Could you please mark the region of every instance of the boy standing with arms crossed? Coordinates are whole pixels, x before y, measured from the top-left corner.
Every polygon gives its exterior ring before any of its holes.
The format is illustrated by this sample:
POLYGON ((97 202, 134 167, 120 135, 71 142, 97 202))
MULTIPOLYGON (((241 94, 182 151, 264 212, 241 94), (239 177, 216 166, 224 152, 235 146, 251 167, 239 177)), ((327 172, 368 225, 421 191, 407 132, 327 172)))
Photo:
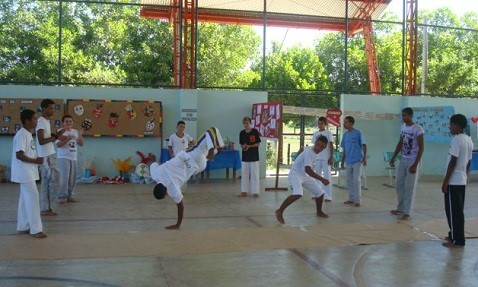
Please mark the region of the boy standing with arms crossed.
POLYGON ((464 210, 465 193, 467 178, 469 172, 473 149, 473 144, 470 138, 463 132, 467 125, 467 120, 465 116, 461 114, 455 114, 450 119, 450 123, 449 128, 452 135, 454 136, 449 147, 449 151, 447 161, 447 168, 445 177, 442 186, 442 191, 444 195, 445 208, 448 225, 450 230, 442 245, 445 247, 462 247, 465 245, 464 226, 465 221, 463 208, 464 210))
POLYGON ((39 196, 35 180, 39 180, 38 165, 43 163, 43 159, 37 156, 35 145, 32 135, 32 130, 34 130, 37 123, 37 119, 33 110, 26 109, 21 112, 20 116, 23 127, 14 135, 13 144, 11 178, 12 182, 20 183, 20 192, 18 210, 17 232, 24 234, 30 234, 37 238, 43 238, 48 237, 42 231, 42 223, 40 215, 39 196))
POLYGON ((41 173, 40 203, 41 215, 44 216, 53 216, 58 215, 51 208, 51 200, 56 198, 56 194, 59 183, 59 179, 60 175, 57 167, 56 156, 54 145, 54 143, 62 134, 52 133, 51 130, 50 120, 54 113, 54 102, 50 99, 46 99, 41 102, 42 116, 38 120, 36 128, 36 136, 38 152, 38 156, 43 157, 44 159, 40 169, 41 173))
POLYGON ((61 177, 59 181, 59 186, 58 203, 63 204, 67 202, 79 202, 75 196, 75 191, 77 172, 77 162, 78 146, 83 146, 83 129, 78 130, 73 128, 73 118, 69 115, 63 115, 62 120, 63 125, 62 132, 63 134, 62 139, 56 140, 57 150, 58 169, 60 172, 61 177))

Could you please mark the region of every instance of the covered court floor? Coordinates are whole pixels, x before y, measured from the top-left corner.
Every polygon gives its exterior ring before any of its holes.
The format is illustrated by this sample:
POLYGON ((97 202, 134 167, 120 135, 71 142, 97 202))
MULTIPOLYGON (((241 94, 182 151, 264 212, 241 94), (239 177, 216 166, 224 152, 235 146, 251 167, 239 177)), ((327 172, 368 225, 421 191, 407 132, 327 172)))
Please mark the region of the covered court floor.
MULTIPOLYGON (((165 226, 176 223, 176 205, 168 198, 159 202, 152 197, 152 185, 128 184, 106 184, 78 185, 77 192, 80 202, 53 207, 60 214, 55 217, 43 217, 44 230, 48 238, 38 239, 16 233, 16 217, 19 187, 14 184, 0 184, 0 286, 285 286, 478 286, 478 211, 478 177, 474 174, 468 187, 465 207, 467 244, 464 248, 448 249, 441 246, 441 240, 447 233, 441 188, 441 177, 420 176, 412 221, 399 221, 388 212, 395 207, 395 190, 385 186, 387 177, 372 177, 368 179, 368 190, 363 190, 363 198, 361 207, 346 206, 342 203, 346 198, 347 190, 335 188, 333 202, 325 204, 325 211, 331 215, 327 220, 314 216, 315 204, 308 193, 284 212, 286 225, 277 224, 274 212, 289 192, 262 192, 258 199, 236 197, 240 192, 240 181, 212 180, 208 183, 189 183, 184 192, 185 216, 181 229, 177 231, 164 230, 165 226)), ((273 187, 274 178, 262 180, 263 187, 273 187)), ((278 186, 287 187, 287 178, 281 178, 278 186)))

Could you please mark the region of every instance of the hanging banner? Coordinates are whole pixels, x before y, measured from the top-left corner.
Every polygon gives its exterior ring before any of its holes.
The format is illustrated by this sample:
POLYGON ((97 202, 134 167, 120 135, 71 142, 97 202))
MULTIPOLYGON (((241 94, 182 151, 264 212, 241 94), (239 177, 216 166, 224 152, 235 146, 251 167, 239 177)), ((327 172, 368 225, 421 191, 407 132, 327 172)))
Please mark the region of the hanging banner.
POLYGON ((253 104, 252 109, 252 126, 258 130, 262 138, 266 138, 274 140, 278 140, 281 136, 282 114, 282 102, 268 102, 266 103, 257 103, 253 104))
POLYGON ((340 127, 340 118, 342 114, 342 111, 339 109, 328 109, 326 113, 326 115, 327 123, 337 127, 340 127))

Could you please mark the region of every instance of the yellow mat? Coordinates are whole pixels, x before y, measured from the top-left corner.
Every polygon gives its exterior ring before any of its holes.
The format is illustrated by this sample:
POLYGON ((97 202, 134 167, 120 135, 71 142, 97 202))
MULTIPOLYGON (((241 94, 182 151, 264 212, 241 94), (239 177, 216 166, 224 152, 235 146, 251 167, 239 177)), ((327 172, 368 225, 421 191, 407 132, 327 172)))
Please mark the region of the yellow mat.
POLYGON ((382 224, 358 224, 318 225, 302 227, 283 226, 263 228, 207 230, 188 230, 133 233, 107 233, 97 234, 80 233, 76 234, 68 233, 49 233, 47 239, 34 239, 27 235, 18 235, 4 236, 0 242, 0 260, 45 259, 101 258, 116 257, 151 256, 169 256, 191 254, 254 251, 299 248, 315 248, 358 245, 363 244, 375 244, 433 239, 430 235, 416 228, 412 228, 409 223, 384 223, 382 224))
MULTIPOLYGON (((412 226, 418 230, 439 238, 443 238, 448 235, 449 230, 446 219, 441 220, 435 220, 425 221, 413 222, 412 226)), ((466 219, 465 222, 465 237, 469 238, 470 237, 478 237, 478 219, 466 219)))

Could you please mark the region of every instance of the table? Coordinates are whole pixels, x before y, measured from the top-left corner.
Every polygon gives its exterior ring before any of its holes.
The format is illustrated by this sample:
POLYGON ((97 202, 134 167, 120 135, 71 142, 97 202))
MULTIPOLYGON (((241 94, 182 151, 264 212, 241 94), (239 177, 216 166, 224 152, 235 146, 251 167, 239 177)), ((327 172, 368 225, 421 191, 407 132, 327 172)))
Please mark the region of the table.
POLYGON ((240 154, 238 150, 225 150, 218 152, 215 156, 213 161, 208 161, 205 171, 206 171, 206 179, 209 180, 209 171, 212 170, 222 169, 226 169, 226 179, 229 179, 229 169, 232 168, 233 172, 232 180, 235 181, 236 179, 236 171, 241 168, 241 158, 240 154))
POLYGON ((478 150, 474 150, 476 151, 473 151, 472 158, 470 165, 470 172, 474 171, 478 171, 478 150))
MULTIPOLYGON (((235 181, 236 179, 236 171, 241 169, 241 158, 240 154, 238 150, 225 150, 218 152, 215 156, 213 161, 208 161, 205 170, 201 174, 201 178, 204 178, 204 173, 206 173, 206 180, 209 180, 209 173, 211 170, 226 169, 226 179, 229 179, 229 170, 231 167, 233 171, 232 180, 235 181)), ((162 149, 161 154, 161 163, 168 161, 170 157, 167 149, 162 149)))

